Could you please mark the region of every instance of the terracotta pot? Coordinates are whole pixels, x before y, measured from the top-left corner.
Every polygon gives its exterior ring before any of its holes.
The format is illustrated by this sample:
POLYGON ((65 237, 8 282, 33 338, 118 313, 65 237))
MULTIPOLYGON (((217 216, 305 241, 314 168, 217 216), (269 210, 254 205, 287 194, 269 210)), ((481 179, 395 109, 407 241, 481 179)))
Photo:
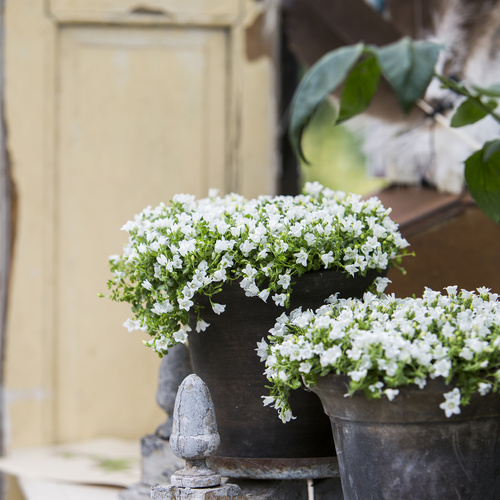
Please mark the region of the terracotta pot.
POLYGON ((451 500, 455 499, 480 500, 500 499, 500 394, 491 394, 484 396, 474 395, 470 404, 461 408, 461 413, 447 418, 439 406, 444 400, 443 394, 453 389, 440 380, 431 380, 423 390, 414 385, 400 388, 400 394, 391 402, 386 398, 368 400, 361 391, 350 397, 344 397, 348 387, 348 377, 330 375, 321 379, 312 390, 319 395, 326 413, 331 419, 343 491, 345 500, 363 499, 382 500, 451 500))
MULTIPOLYGON (((221 470, 221 474, 232 477, 273 478, 294 477, 327 477, 335 474, 334 446, 329 422, 316 395, 306 391, 292 391, 291 404, 296 420, 285 424, 281 422, 275 409, 263 406, 262 395, 268 395, 267 380, 263 374, 265 367, 256 354, 257 341, 266 338, 277 317, 285 310, 274 305, 270 297, 266 303, 257 297, 246 297, 243 289, 236 283, 226 287, 214 299, 217 303, 226 304, 226 311, 219 316, 212 312, 209 302, 203 297, 198 299, 205 307, 203 319, 211 325, 205 332, 189 334, 189 346, 194 372, 202 378, 209 388, 213 401, 221 439, 221 443, 212 462, 221 470)), ((335 270, 304 274, 293 288, 290 310, 299 306, 315 309, 324 304, 324 300, 333 293, 339 291, 343 297, 360 297, 378 274, 374 272, 363 278, 351 278, 335 270)))

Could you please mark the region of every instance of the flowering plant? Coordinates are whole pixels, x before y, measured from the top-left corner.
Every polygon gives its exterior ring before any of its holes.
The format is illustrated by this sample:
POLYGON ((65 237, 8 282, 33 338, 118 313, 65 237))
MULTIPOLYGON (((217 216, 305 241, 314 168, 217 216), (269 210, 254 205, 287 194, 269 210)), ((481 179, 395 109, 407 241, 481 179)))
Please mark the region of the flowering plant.
POLYGON ((397 266, 408 244, 398 231, 397 226, 389 217, 390 210, 384 208, 376 197, 364 201, 357 195, 333 191, 317 183, 307 183, 303 195, 270 197, 264 196, 249 201, 234 193, 220 198, 215 191, 206 198, 198 200, 189 195, 175 195, 170 206, 162 204, 153 209, 149 207, 122 227, 130 234, 122 255, 110 256, 110 265, 113 275, 108 283, 112 299, 130 303, 135 317, 124 322, 128 330, 141 329, 154 337, 145 343, 162 356, 171 346, 187 341, 189 312, 197 316, 196 331, 203 331, 209 326, 202 318, 202 309, 196 300, 199 295, 207 296, 214 312, 221 315, 226 305, 215 302, 215 297, 224 284, 239 280, 248 297, 255 296, 266 302, 270 298, 278 306, 288 306, 295 278, 309 271, 324 269, 340 270, 352 275, 365 275, 369 269, 384 270, 392 265, 397 266))
MULTIPOLYGON (((310 387, 315 386, 319 378, 331 373, 349 376, 349 395, 361 389, 368 398, 380 398, 384 396, 391 400, 398 396, 400 386, 415 384, 422 389, 428 380, 441 377, 454 388, 443 395, 445 399, 440 405, 447 417, 460 413, 460 404, 468 404, 472 393, 485 394, 498 391, 500 375, 500 304, 497 294, 490 293, 489 289, 479 288, 477 292, 458 291, 456 286, 446 287, 446 294, 427 289, 421 298, 396 299, 393 295, 366 293, 362 299, 337 299, 336 295, 329 298, 328 303, 315 311, 297 309, 278 318, 269 338, 269 344, 263 340, 259 343, 257 351, 266 365, 266 375, 271 384, 270 396, 264 396, 264 404, 272 404, 279 412, 281 419, 285 422, 293 418, 288 399, 290 390, 299 388, 303 383, 310 387)), ((381 290, 387 278, 377 278, 381 290)))

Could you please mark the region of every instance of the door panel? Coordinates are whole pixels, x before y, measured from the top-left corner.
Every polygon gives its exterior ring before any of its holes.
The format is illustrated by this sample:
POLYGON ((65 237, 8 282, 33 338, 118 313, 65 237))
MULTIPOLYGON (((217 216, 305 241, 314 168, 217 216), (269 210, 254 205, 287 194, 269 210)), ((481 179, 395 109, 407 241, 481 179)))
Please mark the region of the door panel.
MULTIPOLYGON (((238 0, 17 0, 6 3, 6 114, 9 152, 19 197, 19 213, 8 319, 6 386, 8 441, 13 448, 85 439, 105 435, 136 439, 155 429, 166 417, 155 404, 159 359, 141 344, 141 333, 128 333, 121 325, 129 315, 129 306, 96 296, 107 291, 108 255, 120 252, 127 236, 119 228, 145 206, 166 202, 178 191, 204 196, 210 186, 251 196, 274 193, 276 161, 275 68, 271 53, 247 58, 246 35, 272 3, 238 0)), ((276 47, 271 31, 259 34, 269 46, 276 47)))
MULTIPOLYGON (((116 305, 96 297, 98 291, 106 291, 107 254, 120 252, 115 240, 121 225, 147 205, 167 200, 177 192, 189 192, 203 197, 211 186, 224 190, 226 62, 226 35, 222 29, 97 28, 69 27, 61 30, 59 63, 60 83, 57 165, 58 195, 55 217, 57 232, 57 289, 62 292, 69 283, 76 284, 70 293, 56 293, 58 360, 59 372, 64 374, 57 382, 60 439, 64 441, 78 434, 93 435, 101 424, 92 416, 106 413, 121 434, 127 426, 127 415, 117 412, 116 400, 106 396, 110 390, 123 402, 133 386, 139 392, 143 382, 137 373, 124 383, 122 377, 141 346, 139 342, 128 352, 123 352, 121 339, 127 333, 116 316, 105 314, 116 305), (96 317, 106 319, 96 325, 96 317), (108 370, 111 361, 115 370, 108 370)), ((157 361, 153 353, 149 353, 152 364, 157 361)))

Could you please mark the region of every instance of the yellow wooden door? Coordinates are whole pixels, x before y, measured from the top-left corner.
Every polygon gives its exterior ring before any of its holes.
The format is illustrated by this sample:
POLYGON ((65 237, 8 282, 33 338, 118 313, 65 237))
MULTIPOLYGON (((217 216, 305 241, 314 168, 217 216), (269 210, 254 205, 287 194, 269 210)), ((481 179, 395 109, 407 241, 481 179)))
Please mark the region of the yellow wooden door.
POLYGON ((105 292, 108 273, 107 256, 121 251, 126 236, 119 228, 143 207, 169 200, 177 191, 205 196, 210 186, 251 196, 274 192, 276 148, 274 33, 269 21, 273 3, 244 0, 18 0, 6 2, 6 115, 9 151, 19 199, 19 210, 8 323, 6 389, 8 448, 74 441, 103 435, 135 439, 154 430, 165 417, 154 404, 159 360, 141 344, 141 335, 127 332, 121 325, 129 315, 128 306, 97 297, 99 292, 105 292))

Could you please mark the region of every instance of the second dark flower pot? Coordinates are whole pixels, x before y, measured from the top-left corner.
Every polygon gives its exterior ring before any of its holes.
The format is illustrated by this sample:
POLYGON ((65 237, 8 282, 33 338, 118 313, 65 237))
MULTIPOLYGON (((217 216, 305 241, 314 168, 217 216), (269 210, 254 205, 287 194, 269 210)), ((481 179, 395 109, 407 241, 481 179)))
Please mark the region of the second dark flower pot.
MULTIPOLYGON (((213 400, 221 440, 221 444, 213 461, 223 475, 231 477, 273 478, 328 477, 336 474, 335 454, 330 423, 317 396, 309 391, 292 391, 290 403, 296 419, 286 424, 281 422, 275 409, 263 406, 262 396, 267 394, 267 379, 263 374, 265 367, 256 354, 257 341, 266 338, 276 319, 285 309, 274 305, 270 297, 266 304, 259 297, 246 297, 243 289, 236 283, 225 287, 221 293, 214 296, 214 301, 226 305, 226 311, 220 315, 213 314, 209 301, 202 297, 198 299, 205 307, 202 317, 211 325, 205 332, 198 333, 194 332, 195 317, 191 325, 193 329, 189 337, 189 346, 194 372, 202 378, 209 388, 213 400)), ((304 274, 293 288, 290 310, 300 306, 305 310, 319 308, 332 293, 339 292, 341 297, 360 297, 379 274, 374 271, 363 277, 352 278, 334 270, 304 274)))

